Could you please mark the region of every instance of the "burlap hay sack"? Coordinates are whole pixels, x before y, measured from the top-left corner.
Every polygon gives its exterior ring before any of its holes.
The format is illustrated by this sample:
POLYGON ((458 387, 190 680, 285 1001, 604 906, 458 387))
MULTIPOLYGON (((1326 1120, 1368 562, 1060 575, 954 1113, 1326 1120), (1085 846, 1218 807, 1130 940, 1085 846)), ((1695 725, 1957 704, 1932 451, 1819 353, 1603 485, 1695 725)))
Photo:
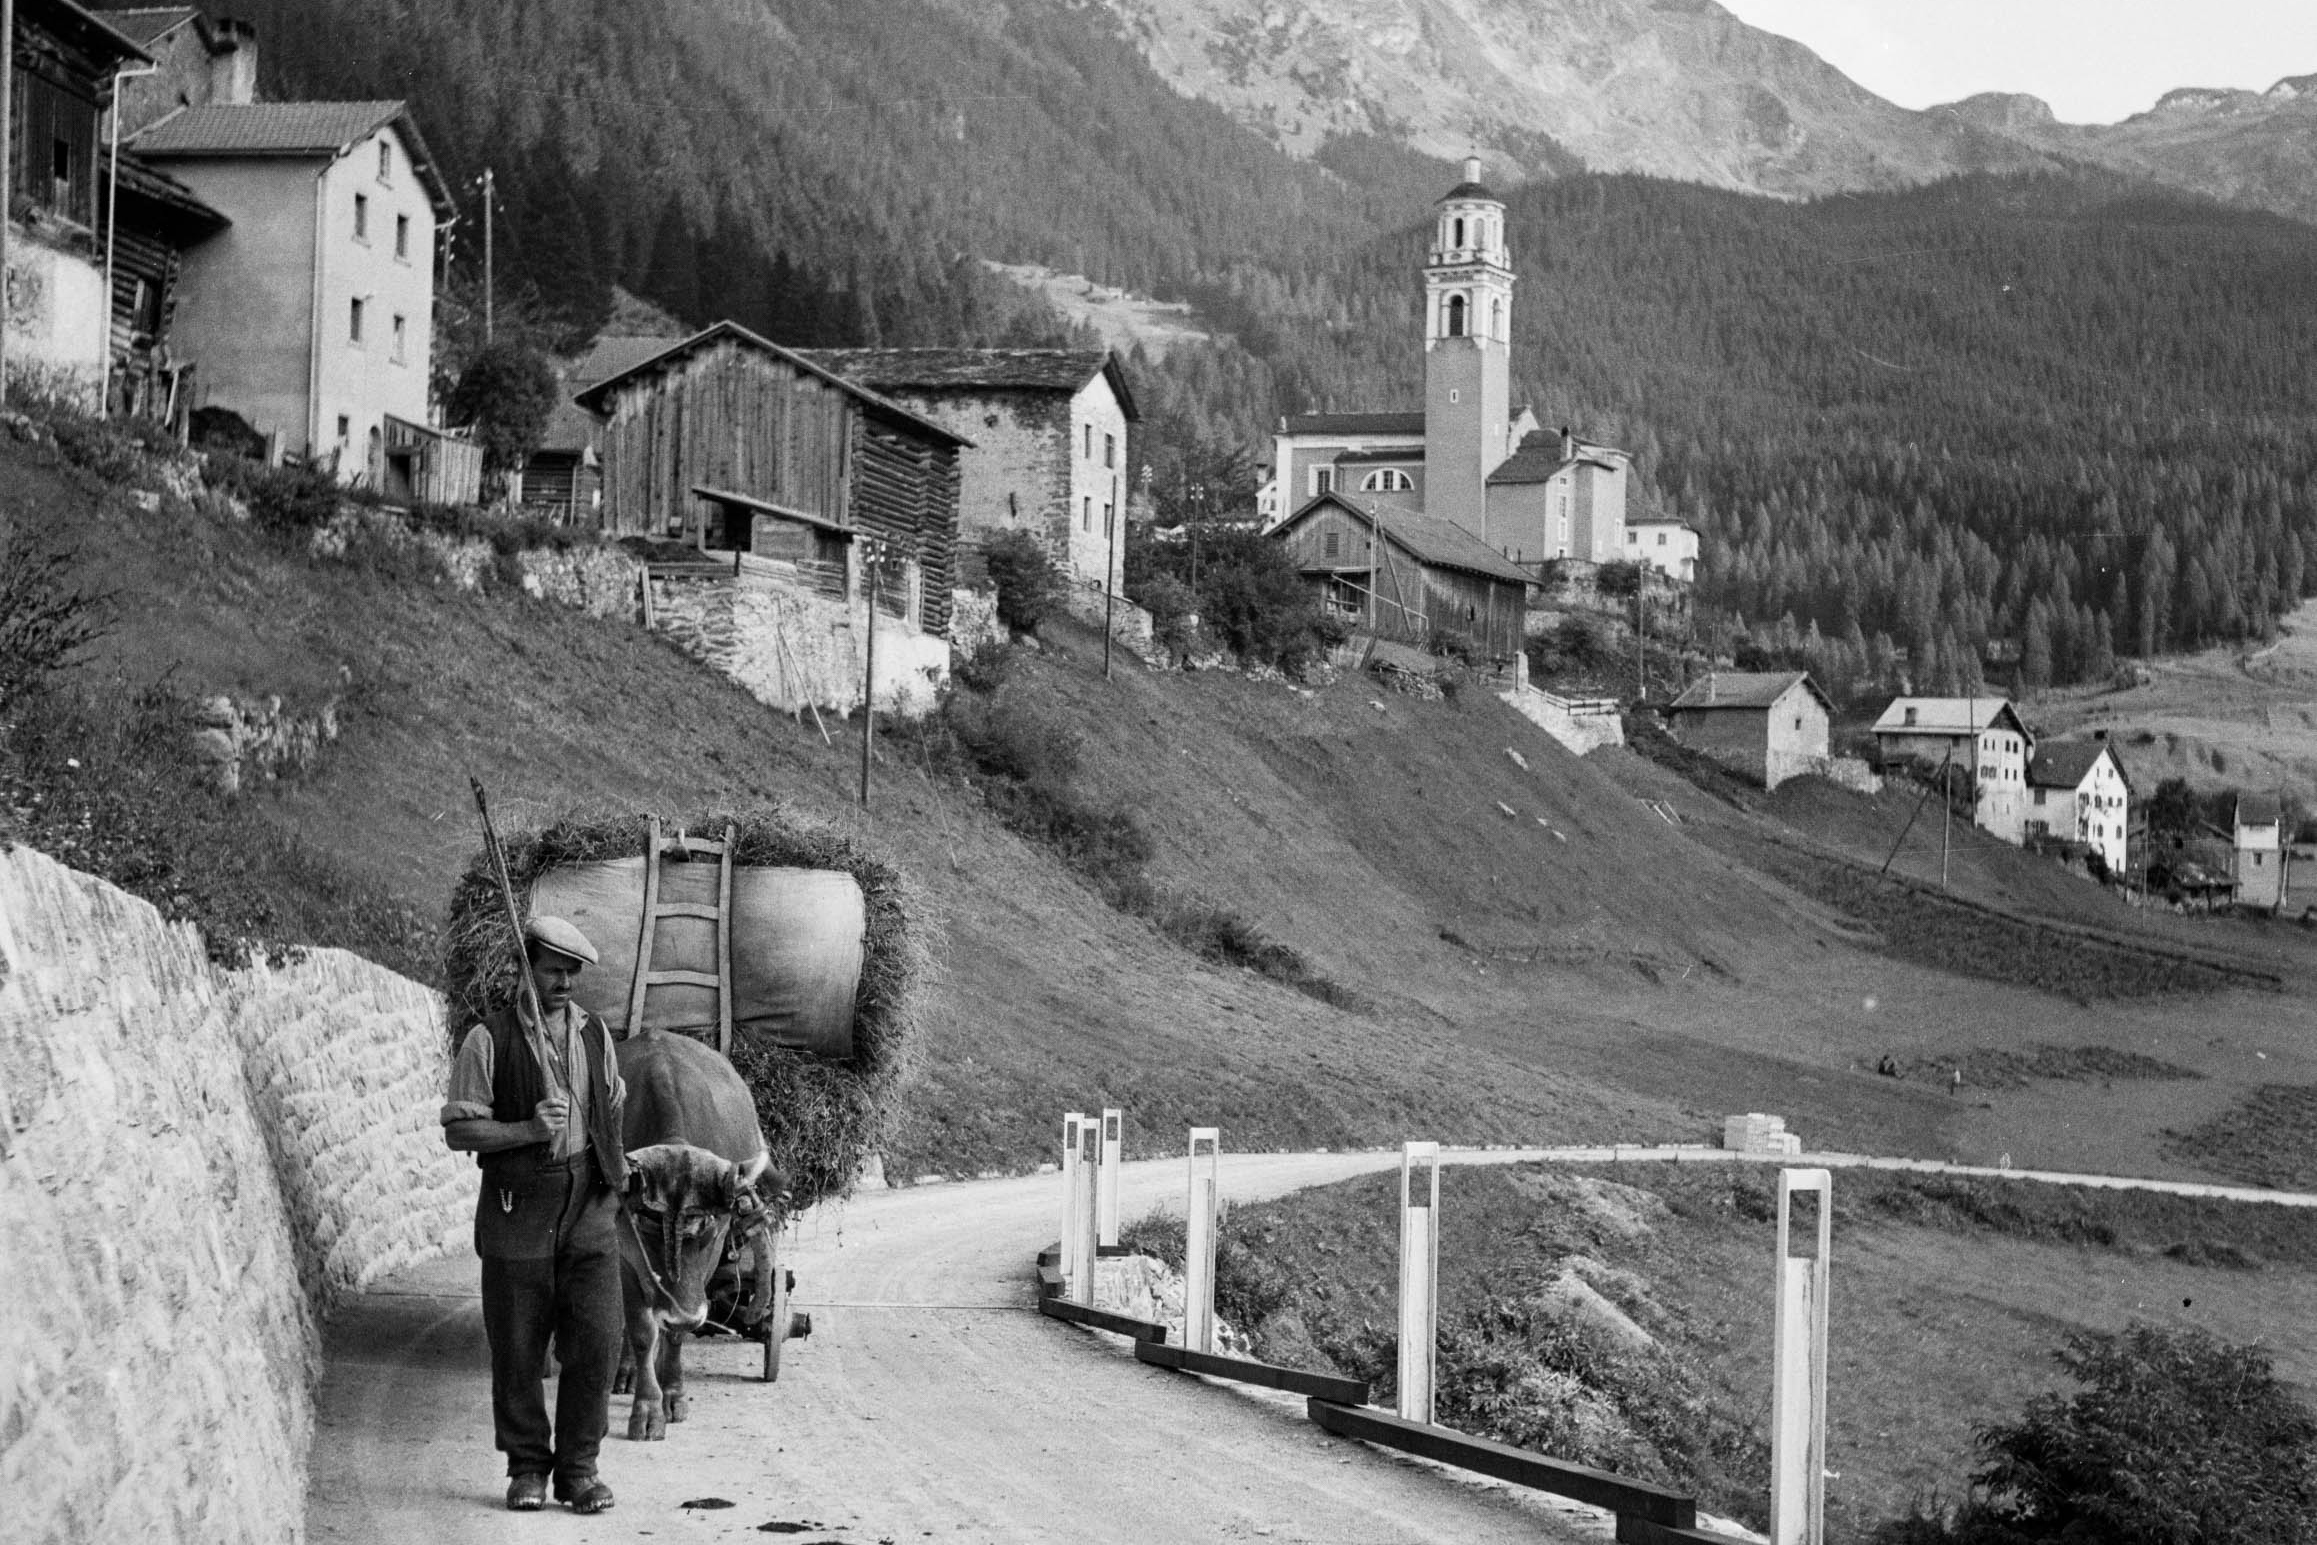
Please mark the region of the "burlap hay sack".
MULTIPOLYGON (((773 1157, 790 1175, 797 1207, 848 1193, 865 1157, 883 1147, 893 1116, 892 1095, 918 1065, 918 995, 927 972, 928 953, 914 920, 919 909, 914 890, 899 872, 850 835, 775 806, 662 821, 663 833, 718 837, 728 822, 736 828, 735 892, 745 869, 801 869, 846 873, 859 887, 862 925, 859 978, 851 1003, 849 1055, 833 1057, 778 1043, 760 1024, 736 1023, 730 1058, 753 1091, 773 1157)), ((518 989, 512 928, 492 870, 479 849, 453 891, 442 978, 454 1034, 513 1001, 518 989)), ((501 832, 518 904, 529 917, 533 887, 552 871, 642 857, 647 843, 647 817, 583 812, 562 815, 541 829, 501 832)), ((633 962, 633 940, 596 939, 609 967, 618 954, 633 962)), ((737 969, 749 949, 736 924, 733 950, 737 969)), ((715 1031, 706 1026, 683 1031, 714 1044, 715 1031)), ((674 989, 653 988, 653 1003, 674 989)))

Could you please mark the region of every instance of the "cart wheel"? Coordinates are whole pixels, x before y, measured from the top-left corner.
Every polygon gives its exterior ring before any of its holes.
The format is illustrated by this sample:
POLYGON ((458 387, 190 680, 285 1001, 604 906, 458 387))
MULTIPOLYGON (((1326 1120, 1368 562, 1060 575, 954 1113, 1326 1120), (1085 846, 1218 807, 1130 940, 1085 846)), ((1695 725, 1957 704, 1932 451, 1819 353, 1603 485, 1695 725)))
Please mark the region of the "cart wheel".
POLYGON ((778 1378, 783 1344, 789 1332, 791 1275, 776 1262, 774 1272, 774 1296, 771 1311, 764 1323, 764 1339, 763 1382, 774 1382, 778 1378))

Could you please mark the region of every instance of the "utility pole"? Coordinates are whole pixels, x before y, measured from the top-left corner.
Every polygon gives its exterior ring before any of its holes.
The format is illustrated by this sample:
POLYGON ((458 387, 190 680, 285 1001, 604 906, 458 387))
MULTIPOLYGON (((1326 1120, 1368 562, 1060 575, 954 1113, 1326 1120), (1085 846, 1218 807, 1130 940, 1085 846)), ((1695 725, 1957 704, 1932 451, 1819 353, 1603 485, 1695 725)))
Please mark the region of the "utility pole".
POLYGON ((1204 484, 1194 483, 1189 489, 1191 536, 1191 587, 1195 594, 1198 587, 1199 565, 1199 546, 1200 528, 1203 523, 1206 494, 1204 484))
POLYGON ((1122 514, 1115 496, 1106 516, 1108 543, 1108 553, 1104 578, 1105 608, 1104 678, 1111 681, 1114 632, 1114 608, 1118 577, 1117 566, 1118 529, 1122 521, 1122 514))
POLYGON ((6 336, 10 319, 7 280, 8 230, 12 201, 12 176, 14 151, 12 90, 14 41, 14 0, 0 0, 0 408, 5 406, 7 398, 6 336))
POLYGON ((494 272, 494 194, 495 182, 494 169, 487 165, 482 173, 484 228, 484 301, 486 346, 495 341, 494 272))

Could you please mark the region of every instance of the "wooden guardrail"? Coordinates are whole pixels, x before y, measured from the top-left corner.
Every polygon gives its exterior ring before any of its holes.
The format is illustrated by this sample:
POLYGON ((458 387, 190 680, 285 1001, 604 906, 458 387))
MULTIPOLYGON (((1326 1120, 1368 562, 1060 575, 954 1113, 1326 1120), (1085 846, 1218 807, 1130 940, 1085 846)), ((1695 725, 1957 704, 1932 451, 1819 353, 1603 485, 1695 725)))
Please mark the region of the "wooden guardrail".
POLYGON ((1207 1353, 1140 1340, 1134 1347, 1135 1358, 1147 1364, 1288 1391, 1347 1405, 1365 1406, 1371 1396, 1367 1382, 1336 1375, 1315 1373, 1252 1360, 1207 1353))
POLYGON ((1585 1503, 1673 1529, 1695 1529, 1694 1499, 1653 1484, 1626 1479, 1598 1469, 1552 1459, 1509 1445, 1406 1419, 1378 1409, 1343 1405, 1315 1397, 1307 1400, 1307 1413, 1314 1423, 1339 1435, 1395 1449, 1585 1503))
POLYGON ((1037 1303, 1038 1312, 1047 1316, 1131 1337, 1138 1342, 1163 1342, 1167 1333, 1163 1325, 1136 1319, 1129 1316, 1086 1306, 1058 1296, 1042 1296, 1037 1303))

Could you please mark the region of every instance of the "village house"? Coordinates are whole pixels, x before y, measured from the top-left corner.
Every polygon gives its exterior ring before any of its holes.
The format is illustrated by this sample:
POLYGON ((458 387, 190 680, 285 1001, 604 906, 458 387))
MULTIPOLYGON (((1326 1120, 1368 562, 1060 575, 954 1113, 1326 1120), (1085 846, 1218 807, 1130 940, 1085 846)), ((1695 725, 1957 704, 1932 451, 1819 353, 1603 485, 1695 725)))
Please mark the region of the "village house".
POLYGON ((2034 753, 2034 739, 2007 699, 1993 696, 1956 698, 1896 697, 1873 726, 1882 767, 1887 770, 1914 761, 1970 774, 1975 793, 1974 823, 2012 845, 2024 844, 2026 834, 2026 768, 2034 753))
POLYGON ((2275 910, 2284 904, 2288 891, 2288 855, 2283 838, 2281 802, 2274 794, 2240 794, 2236 799, 2232 822, 2232 871, 2237 906, 2275 910))
MULTIPOLYGON (((230 409, 281 453, 334 466, 340 477, 402 498, 471 498, 480 452, 431 428, 430 387, 436 233, 454 212, 449 192, 404 102, 394 101, 262 103, 233 97, 245 75, 229 72, 229 91, 166 112, 135 135, 130 147, 143 163, 163 170, 231 224, 184 253, 171 346, 197 363, 196 405, 230 409)), ((233 58, 246 62, 255 44, 244 32, 234 39, 233 58)))
POLYGON ((1489 661, 1513 658, 1522 649, 1527 581, 1525 573, 1454 523, 1372 497, 1332 492, 1310 501, 1270 534, 1286 546, 1297 568, 1329 613, 1380 637, 1417 644, 1441 640, 1463 641, 1489 661))
POLYGON ((1833 702, 1806 672, 1752 673, 1714 672, 1691 684, 1667 710, 1672 732, 1682 744, 1712 757, 1773 789, 1789 778, 1828 768, 1833 702))
POLYGON ((887 612, 928 634, 946 638, 957 547, 959 458, 969 439, 728 320, 673 343, 580 393, 578 404, 601 420, 602 529, 608 533, 672 537, 704 549, 774 555, 820 577, 834 596, 851 599, 870 588, 862 540, 875 539, 875 587, 887 612))
POLYGON ((1276 431, 1269 495, 1282 521, 1325 493, 1373 496, 1452 524, 1532 575, 1560 558, 1600 564, 1632 556, 1626 528, 1630 457, 1620 449, 1584 441, 1568 428, 1547 433, 1530 408, 1512 406, 1509 365, 1514 274, 1504 242, 1504 206, 1479 180, 1479 161, 1467 159, 1464 180, 1438 201, 1433 242, 1425 266, 1425 407, 1417 412, 1320 413, 1283 418, 1276 431))
POLYGON ((2028 768, 2029 801, 2024 823, 2027 837, 2046 836, 2081 844, 2098 853, 2110 874, 2126 873, 2132 788, 2127 773, 2106 740, 2046 743, 2036 746, 2028 768))
POLYGON ((1629 516, 1625 524, 1626 557, 1651 566, 1669 578, 1687 585, 1695 582, 1700 545, 1699 533, 1684 520, 1668 515, 1629 516))
POLYGON ((8 208, 0 212, 6 223, 6 266, 0 280, 0 324, 5 326, 5 361, 10 377, 94 402, 100 394, 108 356, 109 318, 101 193, 102 119, 122 73, 151 65, 150 55, 106 20, 70 0, 19 0, 9 69, 12 94, 8 208))
POLYGON ((1140 415, 1117 357, 1100 349, 800 349, 799 355, 906 406, 972 440, 960 457, 959 521, 965 579, 979 579, 976 555, 982 538, 1010 529, 1031 533, 1071 584, 1118 593, 1123 589, 1124 541, 1117 524, 1124 517, 1132 485, 1129 434, 1140 415))

